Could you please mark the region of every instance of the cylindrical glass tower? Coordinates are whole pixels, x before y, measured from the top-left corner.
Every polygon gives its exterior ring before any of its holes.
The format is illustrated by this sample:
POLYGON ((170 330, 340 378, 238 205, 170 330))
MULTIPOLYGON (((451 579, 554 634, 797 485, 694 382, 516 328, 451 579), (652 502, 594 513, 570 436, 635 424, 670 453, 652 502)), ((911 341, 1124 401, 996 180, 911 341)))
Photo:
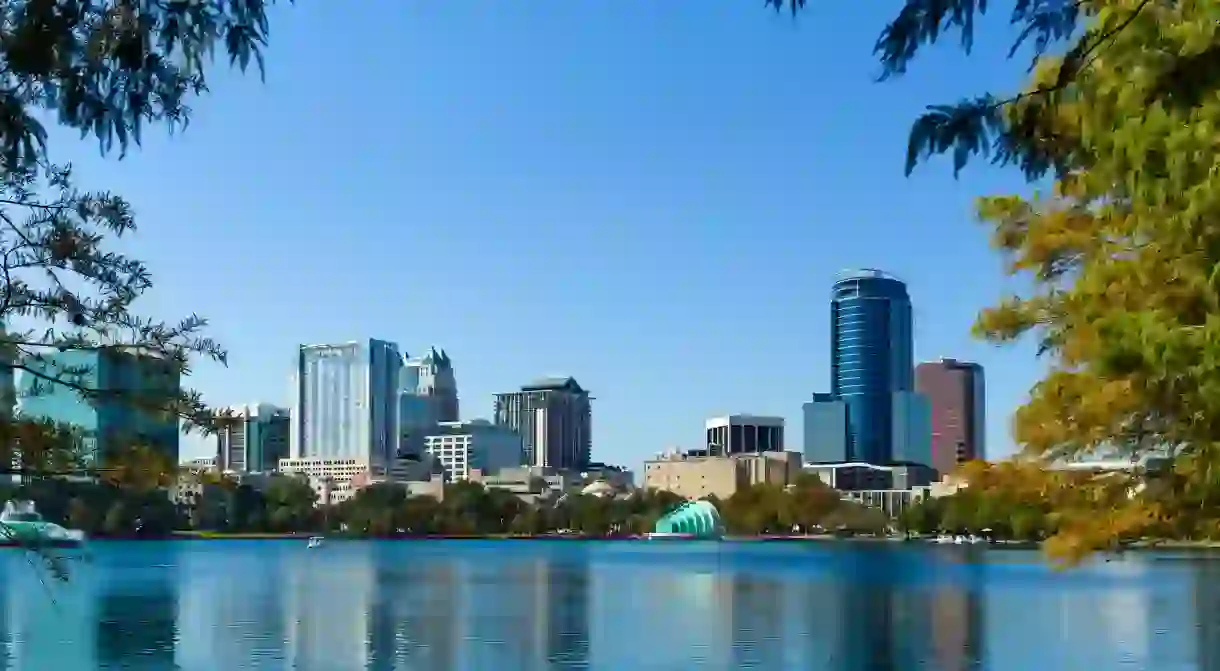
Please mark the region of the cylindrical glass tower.
POLYGON ((911 303, 904 282, 879 270, 852 271, 840 279, 833 286, 831 309, 831 393, 846 402, 848 413, 848 460, 884 465, 892 460, 893 430, 893 392, 913 390, 913 348, 911 303))

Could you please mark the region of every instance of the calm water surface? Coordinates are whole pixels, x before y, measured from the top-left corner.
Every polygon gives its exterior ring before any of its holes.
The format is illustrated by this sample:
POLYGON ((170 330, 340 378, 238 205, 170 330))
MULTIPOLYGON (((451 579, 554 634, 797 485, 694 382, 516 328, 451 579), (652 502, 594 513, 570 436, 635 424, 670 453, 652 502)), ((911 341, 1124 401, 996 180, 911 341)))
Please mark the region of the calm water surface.
POLYGON ((639 669, 964 670, 1220 670, 1220 559, 1141 555, 1056 574, 1028 552, 856 544, 746 544, 507 542, 331 542, 321 550, 306 550, 304 540, 95 544, 93 563, 78 567, 70 584, 44 586, 24 556, 11 550, 0 554, 0 669, 305 670, 533 671, 547 669, 639 669))

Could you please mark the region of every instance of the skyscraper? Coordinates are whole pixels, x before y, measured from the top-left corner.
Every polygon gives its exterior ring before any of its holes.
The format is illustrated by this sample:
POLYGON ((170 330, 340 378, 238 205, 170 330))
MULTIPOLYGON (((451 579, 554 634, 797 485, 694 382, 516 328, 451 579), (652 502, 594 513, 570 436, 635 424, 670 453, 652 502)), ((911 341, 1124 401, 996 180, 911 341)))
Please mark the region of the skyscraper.
POLYGON ((570 469, 582 469, 589 463, 591 456, 591 396, 572 377, 562 378, 548 378, 523 386, 520 391, 500 394, 495 397, 495 423, 513 430, 522 437, 524 456, 526 465, 570 469))
POLYGON ((293 388, 291 447, 291 458, 355 459, 370 465, 385 466, 396 452, 399 444, 398 425, 400 378, 403 364, 397 344, 371 338, 365 341, 331 345, 303 345, 299 349, 293 388))
POLYGON ((932 465, 939 473, 950 473, 958 464, 974 459, 985 458, 985 382, 983 369, 979 364, 949 359, 920 363, 915 371, 917 390, 931 400, 931 439, 932 465))
POLYGON ((852 272, 834 283, 831 305, 831 395, 846 402, 848 423, 847 460, 881 464, 893 461, 893 393, 913 390, 913 344, 911 303, 904 282, 881 271, 871 269, 852 272))
POLYGON ((406 360, 402 376, 403 392, 431 398, 436 406, 436 421, 445 422, 459 422, 459 405, 455 375, 451 360, 443 349, 438 351, 434 346, 423 356, 406 360))

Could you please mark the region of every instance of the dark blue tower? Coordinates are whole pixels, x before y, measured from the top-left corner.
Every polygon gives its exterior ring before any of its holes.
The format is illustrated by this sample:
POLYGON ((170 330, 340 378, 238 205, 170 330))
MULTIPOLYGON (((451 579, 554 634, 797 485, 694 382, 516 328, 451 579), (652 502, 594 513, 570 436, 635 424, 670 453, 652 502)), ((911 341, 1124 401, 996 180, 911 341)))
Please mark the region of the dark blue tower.
POLYGON ((905 283, 881 271, 868 269, 849 273, 837 281, 833 287, 831 307, 831 394, 847 404, 848 439, 847 454, 849 460, 884 465, 892 460, 893 430, 893 392, 913 390, 913 345, 911 304, 905 283))

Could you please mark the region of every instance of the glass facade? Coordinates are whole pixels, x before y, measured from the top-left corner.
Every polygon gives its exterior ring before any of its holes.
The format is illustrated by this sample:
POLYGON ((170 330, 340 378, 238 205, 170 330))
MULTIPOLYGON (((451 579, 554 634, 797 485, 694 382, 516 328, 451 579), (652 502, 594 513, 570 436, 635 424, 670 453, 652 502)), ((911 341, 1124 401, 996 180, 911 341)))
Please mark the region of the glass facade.
POLYGON ((814 394, 812 401, 803 405, 803 455, 805 463, 835 463, 847 461, 848 432, 847 427, 847 406, 845 402, 835 398, 829 394, 814 394))
POLYGON ((396 344, 372 339, 367 341, 332 345, 302 346, 299 351, 295 380, 292 419, 291 453, 294 458, 355 459, 375 465, 385 465, 398 448, 399 389, 402 360, 396 344))
POLYGON ((893 446, 892 461, 901 463, 916 464, 932 467, 933 462, 932 443, 932 411, 930 399, 925 395, 914 392, 894 392, 892 396, 893 446))
POLYGON ((172 414, 145 410, 149 403, 164 403, 180 394, 180 375, 175 367, 152 357, 140 356, 119 350, 57 352, 26 360, 25 365, 47 377, 61 379, 74 385, 114 393, 90 402, 72 387, 53 382, 25 371, 20 375, 17 412, 19 416, 34 419, 46 419, 75 426, 82 431, 86 455, 98 462, 117 449, 140 445, 161 451, 173 463, 178 463, 180 434, 178 417, 172 414))
POLYGON ((855 273, 836 282, 833 288, 831 307, 831 394, 847 404, 848 432, 847 460, 879 464, 889 463, 892 459, 893 433, 892 393, 913 390, 913 344, 911 303, 904 283, 882 272, 870 270, 855 273))

